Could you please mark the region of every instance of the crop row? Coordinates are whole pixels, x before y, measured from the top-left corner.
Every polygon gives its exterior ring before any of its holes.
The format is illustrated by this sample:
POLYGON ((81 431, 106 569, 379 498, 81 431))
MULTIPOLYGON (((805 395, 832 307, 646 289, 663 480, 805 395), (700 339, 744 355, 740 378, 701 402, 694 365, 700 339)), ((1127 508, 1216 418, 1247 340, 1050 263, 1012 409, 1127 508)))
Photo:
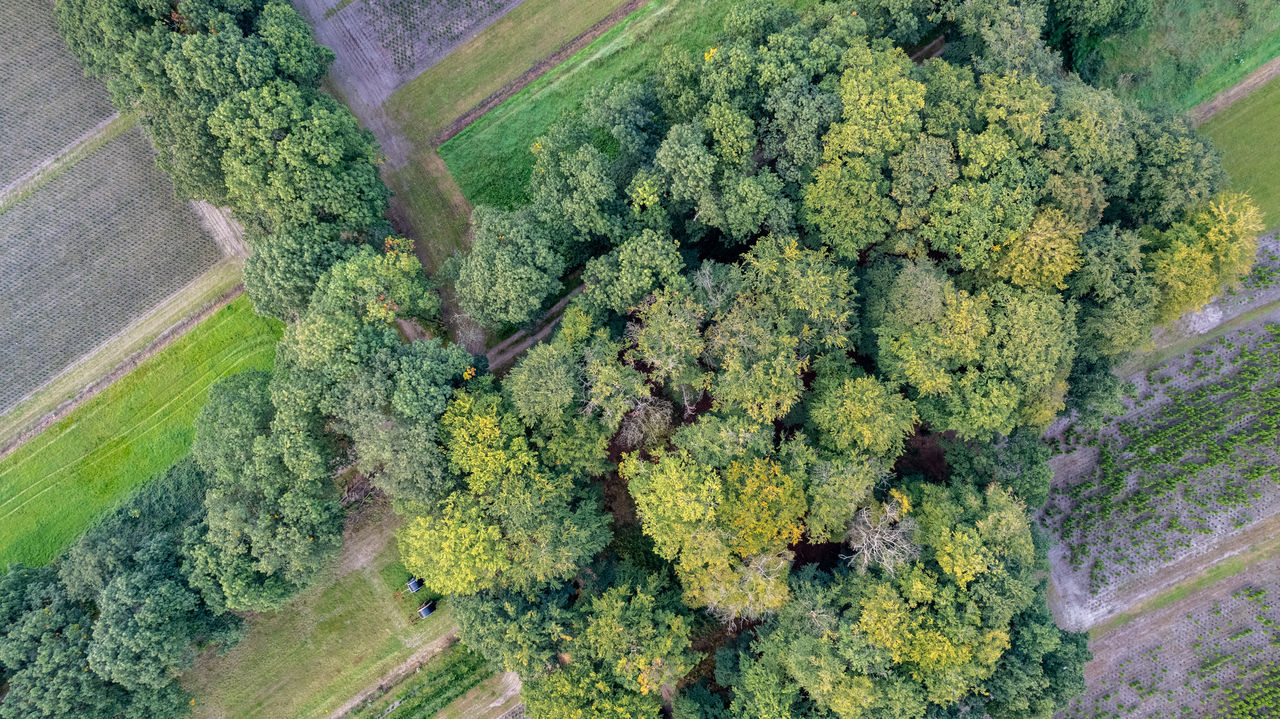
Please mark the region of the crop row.
POLYGON ((1276 660, 1280 655, 1279 613, 1270 606, 1265 587, 1245 586, 1228 598, 1197 614, 1189 614, 1160 629, 1156 635, 1144 634, 1129 656, 1119 659, 1085 696, 1075 700, 1060 715, 1060 719, 1127 719, 1133 717, 1217 717, 1235 719, 1275 716, 1275 702, 1280 695, 1280 676, 1276 670, 1276 660), (1143 641, 1160 643, 1143 645, 1143 641))
POLYGON ((390 52, 398 70, 413 70, 420 59, 444 55, 451 48, 485 23, 514 3, 508 0, 363 0, 362 5, 365 20, 371 27, 383 48, 390 52))
POLYGON ((51 3, 46 0, 5 0, 0 6, 0 69, 0 106, 3 117, 0 129, 0 187, 7 186, 96 126, 113 112, 105 89, 99 81, 85 77, 82 68, 66 47, 56 28, 51 3))
POLYGON ((1150 391, 1136 398, 1129 418, 1099 432, 1067 430, 1058 446, 1059 452, 1097 451, 1096 467, 1076 482, 1058 486, 1042 517, 1067 546, 1072 567, 1078 571, 1089 568, 1091 589, 1096 592, 1122 574, 1152 561, 1168 561, 1191 548, 1196 535, 1208 535, 1247 524, 1261 499, 1272 496, 1280 479, 1277 448, 1280 426, 1280 325, 1268 325, 1264 332, 1241 336, 1237 341, 1221 340, 1216 348, 1195 351, 1179 369, 1149 373, 1144 384, 1150 391))

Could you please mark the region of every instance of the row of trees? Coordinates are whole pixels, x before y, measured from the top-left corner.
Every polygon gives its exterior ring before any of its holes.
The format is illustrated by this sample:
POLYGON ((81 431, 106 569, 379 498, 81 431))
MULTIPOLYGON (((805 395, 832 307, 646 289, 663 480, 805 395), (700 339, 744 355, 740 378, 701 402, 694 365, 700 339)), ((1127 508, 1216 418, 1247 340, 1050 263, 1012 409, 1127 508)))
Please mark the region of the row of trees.
POLYGON ((151 719, 184 716, 189 710, 189 696, 176 684, 177 675, 190 666, 198 649, 213 645, 225 648, 239 640, 241 623, 218 594, 205 591, 196 566, 208 477, 188 458, 154 480, 88 531, 58 562, 39 568, 12 565, 0 579, 0 675, 8 689, 0 703, 0 718, 63 717, 151 719))
POLYGON ((190 712, 191 699, 178 688, 176 678, 205 646, 230 646, 239 636, 239 612, 272 610, 308 584, 340 548, 343 516, 333 470, 353 460, 396 496, 432 495, 443 481, 445 461, 435 448, 435 425, 456 383, 478 371, 467 352, 437 340, 404 344, 397 321, 432 319, 440 303, 407 241, 388 237, 383 216, 388 194, 378 175, 378 148, 349 112, 317 89, 333 53, 314 43, 308 25, 282 0, 182 0, 175 2, 58 0, 56 11, 62 33, 89 73, 103 78, 120 109, 139 113, 180 196, 231 206, 250 230, 252 249, 244 281, 259 313, 290 321, 271 373, 249 372, 218 382, 197 420, 193 456, 152 482, 88 533, 58 562, 43 568, 12 567, 0 580, 0 717, 181 717, 190 712))
POLYGON ((1047 11, 1086 19, 1084 10, 1036 3, 826 4, 799 15, 763 2, 735 4, 716 43, 694 54, 669 51, 655 77, 597 90, 535 143, 529 206, 476 209, 473 250, 455 266, 459 300, 492 328, 529 323, 579 270, 585 290, 570 303, 554 339, 529 351, 499 383, 480 377, 457 390, 441 418, 440 446, 455 484, 400 505, 411 517, 399 537, 406 565, 454 600, 464 642, 523 678, 530 713, 540 717, 652 716, 665 704, 676 717, 1049 717, 1083 687, 1086 638, 1058 630, 1044 604, 1045 540, 1027 514, 1046 500, 1051 474, 1038 433, 1064 410, 1096 423, 1120 401, 1110 364, 1144 345, 1155 325, 1198 307, 1249 270, 1260 222, 1249 198, 1219 192, 1223 177, 1215 152, 1183 119, 1150 114, 1068 74, 1040 36, 1047 11), (898 46, 948 32, 945 56, 915 65, 898 46))
POLYGON ((313 287, 326 270, 366 241, 377 243, 389 233, 383 216, 390 194, 377 173, 381 155, 371 134, 361 129, 349 110, 318 89, 333 53, 313 41, 310 28, 286 0, 181 0, 177 2, 58 0, 55 9, 62 34, 89 74, 102 78, 120 109, 137 111, 180 197, 231 207, 248 228, 252 253, 246 265, 244 284, 260 313, 291 320, 305 309, 313 287))

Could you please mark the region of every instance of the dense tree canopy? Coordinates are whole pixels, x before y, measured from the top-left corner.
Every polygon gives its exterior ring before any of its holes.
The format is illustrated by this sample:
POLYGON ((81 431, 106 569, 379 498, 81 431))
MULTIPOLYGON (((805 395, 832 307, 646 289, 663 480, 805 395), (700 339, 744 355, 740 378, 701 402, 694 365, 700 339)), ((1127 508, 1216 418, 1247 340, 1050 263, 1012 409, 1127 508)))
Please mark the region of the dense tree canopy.
POLYGON ((1077 31, 1120 21, 1115 7, 1028 3, 824 3, 801 15, 755 1, 734 5, 716 42, 694 54, 669 51, 654 78, 597 89, 534 144, 528 206, 475 212, 482 241, 459 266, 461 304, 493 325, 526 323, 556 293, 562 274, 580 269, 584 292, 570 302, 558 333, 517 362, 496 391, 486 384, 460 391, 444 420, 444 450, 458 482, 412 519, 400 541, 412 567, 458 599, 464 640, 523 677, 532 716, 645 716, 657 711, 646 685, 683 686, 670 708, 679 717, 1049 717, 1082 688, 1085 638, 1060 632, 1043 605, 1044 546, 1034 537, 1027 510, 1045 502, 1051 475, 1039 433, 1065 410, 1092 424, 1116 409, 1122 388, 1109 366, 1147 343, 1156 324, 1198 308, 1250 269, 1260 223, 1248 198, 1219 192, 1223 177, 1213 150, 1181 119, 1149 113, 1066 72, 1041 36, 1047 14, 1070 15, 1077 31), (684 632, 643 595, 635 575, 673 578, 666 600, 694 611, 692 643, 723 621, 714 685, 679 676, 684 632), (542 516, 558 516, 566 531, 531 554, 519 511, 497 506, 525 474, 543 478, 542 516), (588 533, 583 490, 599 486, 615 524, 588 533), (944 57, 913 63, 899 45, 924 42, 946 30, 944 57), (635 673, 658 654, 668 674, 635 673))
POLYGON ((181 193, 231 204, 256 227, 245 283, 261 311, 289 321, 272 373, 247 373, 218 382, 198 420, 194 454, 201 485, 148 536, 122 530, 120 546, 100 536, 69 554, 65 576, 19 569, 0 579, 1 659, 10 688, 0 714, 138 716, 182 699, 170 679, 190 660, 192 640, 234 637, 226 609, 273 609, 325 567, 342 540, 335 470, 353 465, 406 516, 397 536, 405 566, 455 603, 462 640, 521 678, 533 717, 654 716, 667 703, 676 717, 916 718, 965 715, 1046 719, 1082 688, 1085 638, 1058 630, 1044 604, 1045 549, 1027 515, 1045 499, 1050 475, 1039 433, 1065 410, 1092 424, 1117 408, 1122 387, 1109 367, 1148 342, 1155 325, 1199 308, 1250 269, 1260 220, 1248 197, 1224 193, 1217 156, 1185 121, 1147 112, 1069 74, 1042 37, 1046 17, 1066 18, 1076 34, 1120 22, 1125 9, 1099 2, 821 3, 801 15, 762 1, 734 3, 716 42, 693 53, 667 51, 655 76, 596 89, 534 143, 528 206, 475 209, 473 250, 449 265, 461 306, 491 329, 526 325, 576 277, 584 284, 550 339, 527 352, 500 382, 479 359, 440 339, 407 341, 434 320, 441 304, 406 241, 386 237, 376 146, 316 84, 330 58, 284 2, 58 0, 60 21, 74 49, 122 102, 139 108, 181 193), (944 56, 914 64, 903 49, 946 31, 944 56), (40 611, 65 634, 40 638, 40 611), (64 682, 48 692, 34 683, 47 673, 64 682))

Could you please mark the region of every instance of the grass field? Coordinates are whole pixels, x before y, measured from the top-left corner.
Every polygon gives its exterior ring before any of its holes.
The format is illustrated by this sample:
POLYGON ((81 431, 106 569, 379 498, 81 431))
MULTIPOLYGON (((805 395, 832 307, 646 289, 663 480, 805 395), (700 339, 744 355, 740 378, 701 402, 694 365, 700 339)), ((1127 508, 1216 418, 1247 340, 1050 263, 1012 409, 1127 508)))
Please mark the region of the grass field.
POLYGON ((87 386, 110 373, 121 363, 149 345, 168 329, 187 318, 196 315, 205 305, 218 299, 241 282, 243 261, 236 258, 225 258, 153 310, 140 318, 97 350, 80 358, 62 373, 0 417, 0 447, 16 438, 32 424, 64 402, 73 399, 87 386))
MULTIPOLYGON (((709 43, 722 28, 723 18, 733 3, 726 0, 653 0, 618 25, 441 146, 439 152, 470 203, 509 207, 522 203, 533 160, 529 147, 565 110, 576 107, 592 88, 623 80, 642 78, 653 72, 667 46, 693 51, 709 43)), ((791 0, 788 4, 801 7, 812 4, 811 0, 791 0)))
POLYGON ((425 621, 412 622, 423 593, 409 594, 402 583, 408 576, 398 560, 398 551, 392 535, 398 519, 386 504, 376 503, 362 508, 345 533, 343 553, 330 569, 279 611, 251 618, 246 638, 224 656, 204 654, 182 680, 183 686, 195 695, 194 718, 199 719, 230 717, 237 719, 319 719, 332 714, 363 690, 377 684, 411 659, 444 649, 455 623, 447 603, 425 621))
POLYGON ((67 49, 57 29, 53 13, 53 3, 48 0, 5 0, 0 6, 0 34, 5 40, 0 46, 0 118, 0 148, 0 187, 4 187, 91 129, 114 112, 101 81, 86 78, 79 63, 67 49))
POLYGON ((218 378, 253 367, 270 368, 281 329, 277 323, 256 316, 248 299, 242 297, 204 322, 65 418, 0 462, 0 567, 17 560, 30 564, 46 564, 73 541, 100 515, 141 483, 173 464, 189 450, 193 434, 192 423, 204 401, 208 386, 218 378))
POLYGON ((1276 141, 1276 129, 1280 124, 1280 80, 1272 80, 1258 90, 1219 113, 1199 127, 1200 131, 1211 138, 1222 153, 1225 167, 1230 175, 1233 188, 1250 192, 1265 214, 1264 223, 1268 228, 1280 227, 1280 145, 1276 141))
POLYGON ((208 269, 222 256, 215 243, 201 229, 189 205, 176 199, 170 181, 154 164, 154 152, 137 129, 121 134, 0 214, 0 361, 5 367, 5 381, 0 386, 0 412, 4 412, 81 356, 88 353, 208 269))
POLYGON ((1142 24, 1133 30, 1111 36, 1100 43, 1084 74, 1093 74, 1097 84, 1114 87, 1148 105, 1178 110, 1189 109, 1237 83, 1259 66, 1280 54, 1280 4, 1270 0, 1156 0, 1154 8, 1142 24))

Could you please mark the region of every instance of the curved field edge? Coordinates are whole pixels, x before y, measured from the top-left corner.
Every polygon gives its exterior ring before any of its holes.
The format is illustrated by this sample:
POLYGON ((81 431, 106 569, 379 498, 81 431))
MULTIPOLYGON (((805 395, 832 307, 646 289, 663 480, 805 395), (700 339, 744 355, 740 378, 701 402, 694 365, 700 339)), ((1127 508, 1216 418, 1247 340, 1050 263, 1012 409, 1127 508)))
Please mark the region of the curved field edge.
POLYGON ((203 309, 219 302, 220 298, 234 292, 241 279, 242 260, 229 258, 221 261, 109 340, 78 360, 0 417, 0 460, 27 440, 48 415, 54 415, 55 421, 110 386, 113 375, 123 376, 132 362, 151 351, 159 351, 198 326, 203 309))
POLYGON ((169 466, 189 450, 193 435, 193 422, 206 397, 209 385, 221 377, 252 368, 270 369, 274 360, 274 346, 282 333, 279 323, 255 315, 248 299, 242 296, 0 462, 0 568, 16 561, 39 565, 53 559, 106 511, 142 483, 169 466))

